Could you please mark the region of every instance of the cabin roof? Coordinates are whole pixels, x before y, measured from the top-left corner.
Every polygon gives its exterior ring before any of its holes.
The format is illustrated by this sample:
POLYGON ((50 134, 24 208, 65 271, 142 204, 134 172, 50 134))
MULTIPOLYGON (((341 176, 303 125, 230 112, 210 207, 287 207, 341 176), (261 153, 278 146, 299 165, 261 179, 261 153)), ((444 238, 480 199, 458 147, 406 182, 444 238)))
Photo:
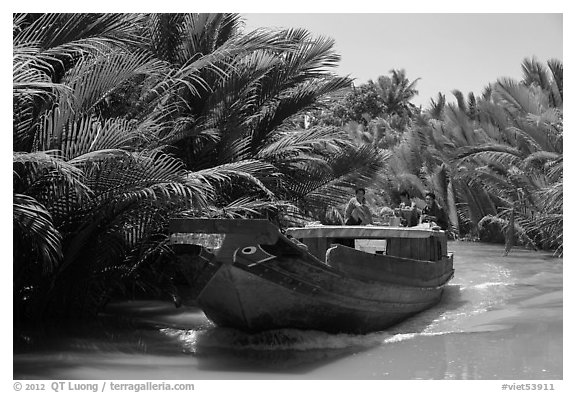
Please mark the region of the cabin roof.
POLYGON ((330 238, 363 238, 367 239, 388 238, 428 238, 434 236, 445 236, 444 231, 435 230, 427 228, 422 228, 412 227, 408 228, 400 227, 374 226, 342 226, 318 225, 299 228, 287 228, 286 233, 296 238, 319 238, 323 237, 330 238))

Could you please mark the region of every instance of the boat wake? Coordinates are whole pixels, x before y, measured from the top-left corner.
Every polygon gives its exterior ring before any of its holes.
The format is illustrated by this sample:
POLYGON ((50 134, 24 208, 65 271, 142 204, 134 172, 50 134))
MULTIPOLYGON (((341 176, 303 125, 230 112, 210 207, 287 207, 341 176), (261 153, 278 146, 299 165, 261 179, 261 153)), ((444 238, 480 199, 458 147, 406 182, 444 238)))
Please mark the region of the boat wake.
POLYGON ((494 287, 499 287, 506 286, 515 285, 514 283, 504 282, 486 282, 484 283, 472 285, 468 287, 463 287, 463 289, 468 289, 468 288, 472 289, 476 289, 480 290, 487 289, 494 287))
POLYGON ((163 333, 179 340, 184 347, 193 352, 198 349, 203 348, 238 349, 248 349, 261 351, 286 350, 297 350, 302 351, 318 349, 339 349, 353 347, 365 348, 379 345, 391 335, 384 332, 363 335, 341 334, 332 334, 324 332, 311 330, 285 329, 271 330, 258 333, 247 333, 236 329, 220 328, 214 328, 207 330, 189 330, 163 329, 163 333))
POLYGON ((290 351, 299 351, 356 349, 362 350, 413 339, 424 336, 434 336, 472 332, 479 330, 475 323, 471 323, 502 304, 505 297, 503 293, 512 284, 499 280, 491 280, 469 285, 451 284, 446 287, 442 299, 439 304, 383 331, 360 335, 343 333, 335 334, 313 330, 303 330, 286 328, 255 333, 247 333, 237 329, 209 326, 197 326, 192 329, 179 329, 175 327, 162 329, 163 334, 175 339, 185 352, 194 353, 204 350, 215 350, 290 351))
POLYGON ((444 332, 400 333, 385 331, 371 333, 363 335, 345 334, 334 334, 313 330, 281 329, 249 334, 235 329, 221 328, 215 328, 207 330, 181 330, 168 328, 161 331, 165 334, 179 341, 185 351, 191 353, 195 353, 203 349, 252 350, 257 351, 299 351, 345 349, 366 349, 380 346, 384 344, 408 340, 421 335, 436 335, 447 334, 444 332))
POLYGON ((449 286, 446 289, 443 300, 436 306, 385 330, 366 334, 352 334, 344 333, 336 334, 313 330, 303 330, 286 328, 266 331, 258 333, 249 333, 231 328, 198 326, 193 329, 166 328, 161 330, 166 335, 178 341, 185 352, 192 353, 211 349, 218 350, 297 351, 355 349, 362 350, 397 342, 409 340, 421 336, 441 335, 462 332, 454 327, 459 325, 454 321, 484 310, 469 309, 469 304, 460 301, 461 293, 459 286, 449 286))

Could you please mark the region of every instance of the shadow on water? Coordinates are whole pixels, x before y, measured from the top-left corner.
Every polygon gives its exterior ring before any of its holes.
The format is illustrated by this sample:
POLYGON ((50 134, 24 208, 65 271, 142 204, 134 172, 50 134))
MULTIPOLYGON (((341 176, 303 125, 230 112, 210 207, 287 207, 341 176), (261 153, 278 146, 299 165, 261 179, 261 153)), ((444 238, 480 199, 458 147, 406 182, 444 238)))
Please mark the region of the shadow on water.
POLYGON ((13 375, 14 379, 52 379, 59 378, 76 379, 69 376, 82 367, 86 372, 80 379, 97 379, 90 370, 100 370, 121 367, 127 370, 137 365, 131 365, 129 360, 148 354, 171 357, 181 354, 181 347, 168 337, 159 333, 158 328, 123 316, 113 317, 106 315, 91 321, 75 321, 69 324, 61 323, 25 329, 15 333, 14 340, 13 375))

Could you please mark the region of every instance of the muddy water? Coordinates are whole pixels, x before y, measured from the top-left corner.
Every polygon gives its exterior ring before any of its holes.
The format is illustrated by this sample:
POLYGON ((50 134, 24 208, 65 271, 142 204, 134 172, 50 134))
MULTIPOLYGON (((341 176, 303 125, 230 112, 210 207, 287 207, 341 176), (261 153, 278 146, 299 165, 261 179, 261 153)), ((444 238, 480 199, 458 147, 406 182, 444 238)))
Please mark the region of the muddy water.
POLYGON ((175 379, 184 380, 339 379, 472 379, 547 380, 562 379, 563 339, 563 268, 561 259, 552 258, 550 254, 519 249, 503 258, 501 245, 454 242, 448 245, 455 254, 455 277, 447 288, 439 305, 383 332, 364 335, 333 334, 287 329, 252 335, 213 326, 199 310, 191 308, 175 309, 171 304, 155 301, 128 302, 115 304, 108 309, 108 317, 91 327, 70 327, 64 331, 51 331, 41 336, 33 334, 21 336, 13 357, 14 379, 175 379))

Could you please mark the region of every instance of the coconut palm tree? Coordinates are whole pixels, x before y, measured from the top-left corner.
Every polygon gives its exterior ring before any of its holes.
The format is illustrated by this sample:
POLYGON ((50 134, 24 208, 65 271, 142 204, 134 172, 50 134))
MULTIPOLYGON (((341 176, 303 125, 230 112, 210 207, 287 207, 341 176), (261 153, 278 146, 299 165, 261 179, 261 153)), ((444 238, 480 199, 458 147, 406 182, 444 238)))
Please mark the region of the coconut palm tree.
MULTIPOLYGON (((322 175, 334 179, 328 160, 335 166, 334 156, 344 160, 354 146, 343 135, 332 128, 321 127, 306 131, 294 127, 293 119, 304 111, 313 110, 324 105, 324 98, 350 85, 351 80, 330 74, 329 69, 337 64, 339 57, 334 51, 332 39, 322 37, 314 38, 305 30, 256 31, 247 35, 240 34, 237 15, 224 17, 186 18, 171 16, 171 22, 157 25, 151 41, 172 37, 170 44, 188 48, 185 56, 172 61, 179 63, 220 52, 230 55, 212 67, 202 69, 202 79, 207 83, 194 94, 179 90, 169 91, 163 102, 174 102, 170 109, 153 112, 171 114, 153 122, 165 122, 163 128, 169 131, 160 142, 169 143, 173 152, 186 163, 191 178, 211 176, 215 179, 235 179, 234 188, 228 186, 229 182, 214 182, 218 186, 219 204, 224 207, 248 194, 254 194, 278 204, 278 199, 294 203, 303 199, 306 194, 299 184, 302 179, 312 177, 319 182, 317 187, 305 188, 310 192, 326 182, 322 180, 322 175), (212 42, 209 34, 199 35, 203 25, 220 33, 218 42, 212 42), (326 151, 333 152, 329 158, 326 151)), ((363 160, 355 161, 356 166, 348 166, 349 174, 355 173, 374 157, 368 153, 363 160)), ((169 45, 153 44, 153 48, 163 48, 169 45)))
POLYGON ((507 202, 508 208, 500 215, 510 217, 504 222, 513 222, 531 243, 556 248, 558 253, 562 254, 562 141, 563 137, 562 116, 562 65, 556 61, 550 61, 548 70, 542 65, 533 60, 526 59, 523 64, 526 78, 520 82, 502 78, 491 87, 491 101, 486 101, 481 104, 481 113, 493 127, 499 130, 498 139, 489 139, 484 143, 462 149, 458 157, 464 161, 471 159, 484 164, 469 170, 469 174, 483 180, 483 185, 492 194, 507 202), (519 215, 514 220, 513 214, 519 215))
POLYGON ((371 81, 368 83, 374 83, 377 91, 384 105, 384 111, 389 116, 395 115, 404 119, 409 119, 414 117, 418 112, 417 107, 410 102, 418 93, 416 89, 416 85, 420 78, 410 81, 406 76, 406 71, 403 69, 394 69, 390 71, 391 76, 380 76, 375 83, 371 81))
MULTIPOLYGON (((15 16, 14 91, 14 146, 25 151, 14 153, 14 200, 15 268, 15 301, 22 317, 59 313, 69 315, 97 307, 114 286, 114 281, 97 279, 103 275, 114 276, 117 283, 136 272, 142 261, 133 259, 134 252, 143 253, 141 245, 161 233, 162 222, 170 213, 195 205, 205 205, 205 187, 186 183, 181 163, 157 149, 147 150, 141 147, 154 130, 137 126, 121 118, 104 119, 100 116, 99 107, 110 92, 135 75, 161 74, 162 64, 145 53, 130 51, 127 45, 136 34, 133 30, 136 17, 126 16, 58 14, 33 17, 22 15, 15 16), (100 25, 97 29, 89 23, 100 25)), ((159 250, 155 244, 147 250, 159 250)))
POLYGON ((107 15, 59 14, 15 17, 14 50, 14 220, 15 246, 15 302, 21 316, 70 316, 96 312, 114 292, 137 288, 175 293, 165 262, 172 251, 167 246, 166 222, 172 216, 185 214, 189 216, 275 214, 288 207, 296 217, 342 200, 353 179, 365 181, 376 173, 383 163, 376 152, 355 145, 333 130, 315 129, 307 132, 291 127, 291 120, 304 110, 321 104, 322 97, 350 83, 325 71, 339 61, 330 39, 314 39, 304 30, 238 34, 238 15, 107 15), (134 99, 117 108, 113 106, 123 97, 134 99))
POLYGON ((434 190, 448 210, 454 228, 460 227, 461 234, 470 231, 474 232, 491 222, 503 227, 512 225, 527 244, 556 248, 561 254, 562 246, 561 213, 562 185, 562 64, 554 59, 548 62, 548 68, 534 60, 526 59, 523 64, 525 79, 519 82, 503 78, 487 87, 480 98, 469 93, 467 101, 461 91, 453 90, 457 104, 448 104, 441 94, 422 116, 418 117, 393 154, 396 158, 391 164, 388 173, 391 186, 411 189, 416 195, 426 189, 434 190))

